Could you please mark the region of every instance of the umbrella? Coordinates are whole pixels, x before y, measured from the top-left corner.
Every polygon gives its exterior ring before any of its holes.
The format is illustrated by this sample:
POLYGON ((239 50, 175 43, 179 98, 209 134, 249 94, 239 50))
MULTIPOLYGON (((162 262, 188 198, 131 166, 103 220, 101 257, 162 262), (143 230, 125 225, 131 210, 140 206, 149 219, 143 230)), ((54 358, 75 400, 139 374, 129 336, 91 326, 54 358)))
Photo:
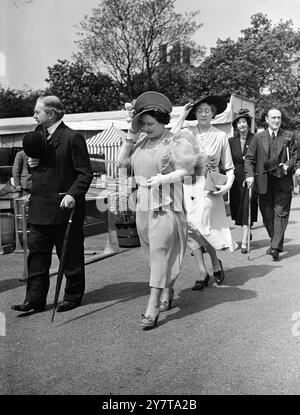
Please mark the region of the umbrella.
POLYGON ((248 209, 248 227, 247 242, 248 260, 250 260, 250 246, 251 228, 251 214, 252 190, 252 186, 250 186, 248 190, 249 190, 249 194, 248 209))
POLYGON ((60 260, 58 272, 56 286, 54 302, 54 308, 52 316, 52 322, 53 324, 55 312, 57 307, 60 289, 64 273, 64 269, 66 257, 68 241, 73 218, 74 210, 74 208, 72 208, 70 214, 69 220, 67 226, 64 237, 63 246, 62 248, 60 260))

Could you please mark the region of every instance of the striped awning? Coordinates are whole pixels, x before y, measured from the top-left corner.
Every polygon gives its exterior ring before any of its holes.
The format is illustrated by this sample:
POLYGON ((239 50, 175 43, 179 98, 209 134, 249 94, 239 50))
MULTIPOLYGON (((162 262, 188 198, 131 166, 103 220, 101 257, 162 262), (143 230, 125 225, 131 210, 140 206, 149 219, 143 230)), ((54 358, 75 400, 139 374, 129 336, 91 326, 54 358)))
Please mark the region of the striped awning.
POLYGON ((87 140, 87 144, 88 148, 93 148, 96 146, 120 146, 122 142, 125 138, 127 134, 123 131, 118 129, 112 125, 108 129, 101 132, 92 137, 87 140))
POLYGON ((116 164, 119 149, 123 141, 126 137, 126 133, 123 131, 117 128, 112 124, 108 129, 101 132, 92 137, 87 140, 87 146, 89 154, 103 154, 106 162, 106 169, 108 177, 117 177, 118 170, 116 164))

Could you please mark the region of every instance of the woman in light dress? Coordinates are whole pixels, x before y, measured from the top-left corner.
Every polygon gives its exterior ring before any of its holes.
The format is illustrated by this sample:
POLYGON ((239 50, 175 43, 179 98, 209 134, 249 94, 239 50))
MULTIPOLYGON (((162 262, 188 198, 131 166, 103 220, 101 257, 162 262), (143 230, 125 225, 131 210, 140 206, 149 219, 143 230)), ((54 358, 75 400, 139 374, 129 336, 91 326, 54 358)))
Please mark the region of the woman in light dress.
POLYGON ((226 216, 225 204, 223 195, 227 193, 231 187, 234 180, 234 167, 228 140, 225 133, 213 126, 211 122, 214 117, 226 109, 226 102, 219 96, 208 96, 192 104, 187 104, 177 124, 171 131, 175 134, 190 134, 198 145, 198 153, 204 157, 204 169, 197 174, 191 183, 184 183, 184 199, 187 212, 188 230, 188 244, 193 254, 199 270, 199 276, 192 289, 200 290, 207 286, 210 278, 205 263, 203 255, 204 248, 210 255, 215 281, 219 285, 223 282, 225 275, 221 261, 217 256, 216 251, 226 249, 233 251, 238 247, 232 236, 226 216), (224 171, 227 177, 226 185, 217 185, 215 191, 204 190, 208 172, 219 171, 219 167, 224 171), (198 120, 197 125, 182 129, 184 120, 198 120))
POLYGON ((192 141, 184 138, 184 134, 179 134, 175 141, 172 133, 165 128, 169 122, 172 105, 167 97, 157 92, 149 91, 138 97, 134 105, 135 112, 127 138, 121 148, 118 159, 118 166, 125 168, 130 165, 134 172, 136 182, 138 186, 136 212, 136 223, 142 249, 150 269, 150 294, 145 314, 143 315, 139 326, 143 329, 155 328, 160 311, 165 311, 170 308, 174 292, 173 287, 179 275, 187 241, 187 227, 185 213, 183 207, 183 200, 182 177, 194 174, 194 168, 199 158, 192 141))

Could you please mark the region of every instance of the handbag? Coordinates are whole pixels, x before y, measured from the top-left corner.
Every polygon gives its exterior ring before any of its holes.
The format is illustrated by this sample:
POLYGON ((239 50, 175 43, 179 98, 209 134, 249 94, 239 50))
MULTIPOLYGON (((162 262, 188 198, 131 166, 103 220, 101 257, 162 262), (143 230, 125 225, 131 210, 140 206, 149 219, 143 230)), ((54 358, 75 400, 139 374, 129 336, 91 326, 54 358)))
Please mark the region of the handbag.
POLYGON ((215 186, 218 185, 222 185, 226 184, 227 180, 227 176, 218 172, 219 171, 211 171, 207 173, 207 176, 206 181, 204 186, 204 190, 211 191, 215 191, 220 190, 215 186))

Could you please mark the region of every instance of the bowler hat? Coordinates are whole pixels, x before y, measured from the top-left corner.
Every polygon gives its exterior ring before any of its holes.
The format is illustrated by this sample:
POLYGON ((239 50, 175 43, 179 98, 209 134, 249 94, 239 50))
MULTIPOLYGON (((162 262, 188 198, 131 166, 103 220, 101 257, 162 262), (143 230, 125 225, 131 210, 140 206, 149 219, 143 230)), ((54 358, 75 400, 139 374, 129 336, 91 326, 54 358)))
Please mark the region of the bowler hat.
POLYGON ((233 120, 232 124, 233 128, 236 128, 238 120, 242 118, 246 119, 247 122, 250 127, 251 125, 251 117, 248 109, 243 108, 241 109, 240 109, 238 114, 234 120, 233 120))
POLYGON ((227 103, 225 99, 219 96, 218 96, 211 95, 206 97, 202 98, 194 103, 191 109, 186 117, 186 120, 196 120, 196 116, 195 111, 198 106, 202 103, 206 103, 209 105, 213 105, 215 106, 217 110, 215 115, 222 113, 226 109, 227 105, 227 103))
POLYGON ((263 166, 264 166, 265 173, 276 170, 279 166, 278 160, 274 158, 273 158, 265 161, 263 166))
POLYGON ((47 149, 47 139, 38 131, 33 131, 25 134, 23 138, 23 147, 25 154, 29 157, 43 159, 46 157, 47 149))
POLYGON ((132 119, 132 126, 134 130, 139 130, 139 124, 140 118, 145 112, 152 111, 156 111, 161 113, 170 114, 172 111, 172 104, 170 100, 164 95, 160 93, 153 91, 149 91, 140 95, 136 100, 134 104, 134 116, 132 119))

